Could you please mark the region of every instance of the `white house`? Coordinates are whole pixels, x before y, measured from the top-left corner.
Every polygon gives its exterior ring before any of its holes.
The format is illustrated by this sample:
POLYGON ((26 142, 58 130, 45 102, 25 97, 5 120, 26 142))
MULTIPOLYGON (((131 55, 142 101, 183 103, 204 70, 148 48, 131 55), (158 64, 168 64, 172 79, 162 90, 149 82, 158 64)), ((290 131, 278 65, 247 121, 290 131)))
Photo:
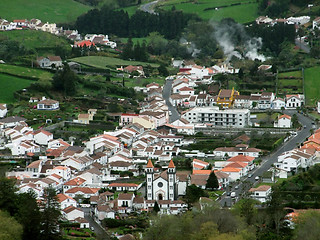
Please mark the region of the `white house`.
POLYGON ((38 102, 37 105, 37 110, 55 110, 59 109, 59 102, 55 100, 47 99, 44 98, 44 99, 38 102))
POLYGON ((295 94, 297 95, 286 95, 286 109, 295 109, 302 106, 304 101, 304 96, 299 94, 295 94))
POLYGON ((279 110, 286 107, 286 104, 284 99, 280 98, 277 98, 273 100, 272 104, 272 108, 278 110, 279 110))
POLYGON ((42 129, 40 130, 38 130, 33 133, 33 136, 34 140, 37 144, 44 145, 48 145, 48 142, 52 140, 53 140, 53 134, 49 132, 42 129))
POLYGON ((320 17, 318 17, 314 19, 313 22, 313 29, 318 28, 316 29, 320 29, 320 17))
POLYGON ((0 118, 4 118, 6 116, 7 112, 7 107, 5 103, 1 104, 0 105, 0 118))
POLYGON ((268 200, 271 193, 271 186, 266 185, 262 185, 256 188, 252 188, 248 191, 251 193, 251 198, 252 198, 261 202, 262 203, 266 202, 268 200))
POLYGON ((284 114, 280 116, 278 116, 278 120, 274 122, 274 127, 279 128, 290 128, 292 127, 291 116, 284 114))
POLYGON ((67 195, 61 193, 57 195, 58 201, 60 203, 61 209, 64 209, 71 206, 76 207, 77 205, 77 204, 76 200, 72 198, 67 195))
POLYGON ((241 155, 253 157, 258 157, 260 152, 261 152, 261 149, 253 148, 249 148, 248 145, 243 144, 239 144, 234 147, 222 147, 216 148, 213 152, 215 156, 220 157, 231 157, 239 155, 241 155))
POLYGON ((124 213, 131 212, 133 206, 133 202, 135 195, 132 193, 120 193, 117 200, 118 210, 120 213, 124 213))
POLYGON ((79 217, 84 218, 84 212, 80 209, 76 207, 72 206, 70 206, 62 210, 62 213, 65 218, 70 221, 72 221, 79 217))
POLYGON ((50 56, 46 57, 39 57, 37 60, 38 65, 42 68, 55 68, 62 67, 62 61, 60 57, 61 56, 50 56))
POLYGON ((111 209, 109 205, 105 204, 106 205, 98 205, 95 209, 95 214, 98 218, 101 221, 106 218, 109 218, 114 219, 115 217, 115 212, 111 209))

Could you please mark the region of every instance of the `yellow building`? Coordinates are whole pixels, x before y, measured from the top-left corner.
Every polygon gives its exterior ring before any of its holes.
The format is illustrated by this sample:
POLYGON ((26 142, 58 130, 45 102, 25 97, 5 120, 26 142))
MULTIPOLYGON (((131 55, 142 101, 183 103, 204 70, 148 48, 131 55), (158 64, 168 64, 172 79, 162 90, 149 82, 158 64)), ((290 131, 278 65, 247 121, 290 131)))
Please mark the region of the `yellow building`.
POLYGON ((216 101, 217 105, 224 109, 225 108, 229 108, 233 106, 235 98, 235 96, 238 96, 239 94, 239 92, 234 90, 234 88, 231 89, 233 90, 227 89, 222 89, 220 90, 216 101))

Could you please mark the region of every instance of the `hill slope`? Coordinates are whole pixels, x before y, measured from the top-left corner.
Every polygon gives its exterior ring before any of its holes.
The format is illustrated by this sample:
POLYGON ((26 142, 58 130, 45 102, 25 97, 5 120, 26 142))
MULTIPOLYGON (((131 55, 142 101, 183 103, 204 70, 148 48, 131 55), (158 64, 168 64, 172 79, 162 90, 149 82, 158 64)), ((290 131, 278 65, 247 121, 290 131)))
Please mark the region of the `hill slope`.
POLYGON ((4 18, 11 21, 15 19, 28 19, 37 18, 44 22, 48 21, 49 22, 61 23, 73 21, 80 15, 88 11, 90 7, 71 0, 15 0, 1 0, 0 14, 1 18, 4 18))

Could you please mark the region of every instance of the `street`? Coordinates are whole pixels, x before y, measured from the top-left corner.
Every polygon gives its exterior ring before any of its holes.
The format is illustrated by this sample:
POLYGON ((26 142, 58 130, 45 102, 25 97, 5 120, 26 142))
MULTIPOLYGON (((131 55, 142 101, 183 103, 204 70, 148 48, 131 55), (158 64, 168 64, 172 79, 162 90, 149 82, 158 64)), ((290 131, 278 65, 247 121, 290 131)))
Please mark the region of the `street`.
POLYGON ((165 100, 168 107, 169 111, 171 111, 171 113, 169 121, 170 123, 175 121, 176 120, 180 118, 180 116, 177 110, 173 105, 172 107, 171 101, 170 103, 169 98, 171 94, 171 92, 173 80, 168 79, 165 84, 163 88, 163 97, 165 100))
POLYGON ((90 214, 91 208, 80 208, 84 211, 85 219, 89 221, 90 227, 90 228, 93 227, 95 233, 99 239, 107 240, 111 239, 107 232, 97 223, 94 220, 90 214))
MULTIPOLYGON (((247 182, 252 184, 256 183, 255 177, 257 176, 261 177, 263 173, 269 169, 276 161, 277 163, 278 156, 285 152, 293 149, 297 147, 306 140, 306 138, 310 136, 310 131, 312 128, 312 120, 305 116, 292 110, 287 110, 283 113, 290 115, 297 114, 298 119, 302 126, 302 129, 298 132, 297 136, 293 137, 285 143, 278 149, 274 152, 267 156, 262 159, 262 164, 250 173, 252 174, 251 178, 245 177, 237 184, 238 189, 232 188, 229 192, 235 192, 237 197, 244 191, 248 191, 247 186, 242 183, 247 182)), ((230 196, 226 196, 224 195, 220 201, 220 206, 231 206, 232 200, 230 196)))

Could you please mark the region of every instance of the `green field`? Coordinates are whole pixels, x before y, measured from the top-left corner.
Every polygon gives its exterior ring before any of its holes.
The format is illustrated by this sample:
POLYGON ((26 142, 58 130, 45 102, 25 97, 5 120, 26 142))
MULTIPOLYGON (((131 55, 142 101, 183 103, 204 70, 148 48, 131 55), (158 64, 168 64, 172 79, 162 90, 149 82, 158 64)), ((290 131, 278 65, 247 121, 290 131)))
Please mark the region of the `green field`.
POLYGON ((202 18, 206 20, 210 20, 219 21, 224 18, 232 18, 236 21, 240 23, 246 23, 254 21, 258 16, 257 9, 258 3, 254 2, 254 3, 248 1, 234 0, 224 1, 226 0, 218 0, 214 1, 206 0, 201 0, 196 3, 190 2, 180 1, 174 0, 176 1, 171 1, 167 2, 162 8, 168 10, 170 10, 174 5, 176 9, 181 10, 187 13, 193 13, 197 14, 202 18), (235 4, 237 3, 242 3, 239 5, 231 6, 231 4, 235 4), (219 8, 222 6, 226 6, 227 7, 219 8), (217 10, 214 8, 218 8, 217 10))
POLYGON ((315 105, 318 100, 320 100, 320 86, 319 88, 320 82, 320 74, 319 76, 320 70, 320 66, 315 67, 304 69, 304 79, 305 83, 304 83, 306 98, 306 105, 312 106, 316 106, 315 105))
MULTIPOLYGON (((150 78, 145 79, 131 78, 126 78, 125 81, 125 86, 128 87, 137 87, 135 86, 144 87, 148 84, 154 82, 160 84, 160 86, 164 85, 165 81, 165 79, 163 78, 154 78, 148 79, 150 78)), ((118 78, 116 78, 112 79, 113 82, 122 83, 122 79, 118 78)))
POLYGON ((37 52, 45 52, 49 50, 47 49, 52 49, 63 46, 63 47, 71 49, 70 45, 67 41, 67 40, 61 37, 56 36, 52 34, 45 32, 33 30, 17 30, 15 31, 8 31, 0 32, 0 38, 8 38, 6 39, 17 41, 23 45, 26 49, 31 50, 37 50, 37 52))
POLYGON ((13 94, 15 91, 20 90, 29 86, 33 81, 20 78, 16 77, 9 76, 4 74, 0 74, 0 80, 1 84, 0 93, 0 102, 3 103, 11 103, 15 101, 13 94))
POLYGON ((19 66, 4 64, 0 64, 0 73, 7 73, 17 75, 23 77, 31 77, 38 78, 44 80, 51 80, 53 74, 47 71, 42 70, 40 69, 23 67, 19 66))
POLYGON ((43 23, 47 21, 51 23, 62 23, 75 21, 77 17, 84 13, 86 13, 91 7, 84 5, 72 0, 13 0, 1 0, 0 15, 1 17, 11 21, 15 19, 26 19, 39 18, 43 23))
POLYGON ((285 72, 281 73, 278 74, 278 78, 289 77, 293 77, 302 78, 302 72, 300 71, 293 71, 289 72, 285 72))
POLYGON ((93 67, 102 69, 106 69, 107 66, 111 68, 115 68, 118 66, 138 65, 140 65, 145 66, 150 65, 153 67, 158 67, 159 65, 157 64, 144 62, 123 60, 118 58, 107 57, 99 56, 88 56, 84 57, 80 57, 71 59, 69 60, 72 61, 87 65, 93 67))

